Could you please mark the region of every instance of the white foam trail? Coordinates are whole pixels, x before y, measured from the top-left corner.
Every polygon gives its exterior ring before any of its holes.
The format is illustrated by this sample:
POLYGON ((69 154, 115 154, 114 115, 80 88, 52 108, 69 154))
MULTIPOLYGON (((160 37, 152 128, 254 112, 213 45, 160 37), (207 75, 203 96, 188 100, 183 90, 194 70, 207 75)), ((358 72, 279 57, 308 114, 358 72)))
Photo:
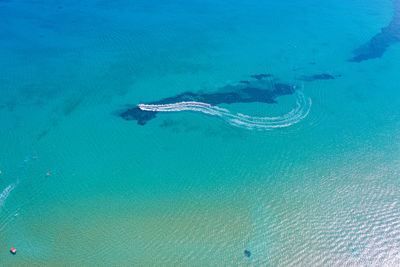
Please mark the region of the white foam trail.
POLYGON ((2 191, 2 193, 0 195, 0 209, 3 206, 6 200, 11 192, 11 191, 15 189, 15 184, 13 183, 9 185, 2 191))
POLYGON ((167 112, 190 111, 196 111, 220 117, 232 125, 248 129, 269 130, 275 128, 287 127, 299 122, 308 115, 312 102, 310 98, 306 98, 302 92, 296 91, 297 98, 296 107, 286 114, 278 117, 254 117, 242 114, 241 113, 233 114, 227 109, 205 103, 192 101, 167 104, 153 105, 155 104, 139 104, 138 107, 142 110, 146 111, 167 112))

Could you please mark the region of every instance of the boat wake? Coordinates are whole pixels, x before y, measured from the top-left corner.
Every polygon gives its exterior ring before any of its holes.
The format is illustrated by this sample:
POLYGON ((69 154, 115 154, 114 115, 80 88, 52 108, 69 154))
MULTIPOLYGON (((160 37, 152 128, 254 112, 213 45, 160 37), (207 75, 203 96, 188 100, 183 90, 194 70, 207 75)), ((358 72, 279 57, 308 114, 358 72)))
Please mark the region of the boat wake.
POLYGON ((9 185, 2 191, 2 193, 0 195, 0 208, 3 207, 4 204, 6 200, 11 192, 12 191, 14 190, 16 185, 13 183, 9 185))
POLYGON ((309 113, 312 102, 310 98, 306 98, 302 92, 298 91, 296 93, 297 96, 296 107, 290 111, 290 112, 278 117, 254 117, 246 115, 240 113, 234 114, 227 109, 201 102, 189 101, 167 104, 139 104, 138 106, 141 110, 145 111, 166 112, 195 111, 219 117, 234 126, 254 130, 252 129, 263 130, 270 130, 276 128, 281 128, 290 126, 304 119, 309 113))

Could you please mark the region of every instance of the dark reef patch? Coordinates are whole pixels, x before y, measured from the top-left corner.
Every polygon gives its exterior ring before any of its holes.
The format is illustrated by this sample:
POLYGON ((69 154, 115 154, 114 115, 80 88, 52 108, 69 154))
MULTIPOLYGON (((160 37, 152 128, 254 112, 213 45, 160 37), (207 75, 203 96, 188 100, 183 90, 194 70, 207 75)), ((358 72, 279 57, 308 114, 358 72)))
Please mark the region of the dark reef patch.
POLYGON ((241 80, 243 81, 239 81, 239 83, 246 84, 250 84, 250 82, 245 80, 241 80))
POLYGON ((400 0, 392 0, 394 8, 394 14, 392 19, 390 23, 385 27, 381 29, 381 32, 372 37, 369 41, 353 51, 354 57, 353 57, 347 61, 354 62, 360 62, 371 59, 376 58, 380 58, 384 54, 388 47, 400 41, 400 0))
MULTIPOLYGON (((271 82, 260 80, 246 83, 239 83, 235 85, 229 85, 221 88, 216 92, 211 93, 193 92, 185 92, 181 94, 156 101, 148 103, 157 105, 175 103, 185 101, 194 101, 207 103, 213 105, 223 104, 244 103, 260 102, 263 103, 277 103, 276 98, 283 95, 289 95, 294 93, 296 89, 295 86, 288 84, 276 82, 271 83, 271 82)), ((136 120, 139 125, 144 125, 149 121, 155 118, 157 113, 156 111, 146 111, 142 110, 137 106, 131 107, 117 114, 125 120, 136 120)))
MULTIPOLYGON (((328 74, 324 73, 322 74, 318 74, 309 76, 305 75, 301 76, 299 79, 303 81, 309 81, 322 80, 326 80, 335 79, 335 77, 335 76, 328 74)), ((341 77, 341 75, 339 76, 337 75, 336 77, 341 77)))
POLYGON ((250 75, 250 77, 258 80, 263 80, 261 79, 272 77, 272 75, 270 74, 256 74, 254 75, 250 75))
POLYGON ((137 123, 140 125, 145 125, 147 121, 148 121, 156 117, 156 112, 148 111, 141 110, 139 107, 136 107, 128 109, 118 115, 126 120, 137 120, 137 123))

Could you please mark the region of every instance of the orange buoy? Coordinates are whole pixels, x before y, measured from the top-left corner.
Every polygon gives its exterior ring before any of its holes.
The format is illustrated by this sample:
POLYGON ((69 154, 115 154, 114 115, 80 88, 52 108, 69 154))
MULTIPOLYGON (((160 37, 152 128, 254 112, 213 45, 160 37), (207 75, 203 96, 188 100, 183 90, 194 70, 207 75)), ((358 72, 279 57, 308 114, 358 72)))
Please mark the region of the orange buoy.
POLYGON ((12 248, 11 247, 10 252, 15 255, 17 252, 16 248, 12 248))

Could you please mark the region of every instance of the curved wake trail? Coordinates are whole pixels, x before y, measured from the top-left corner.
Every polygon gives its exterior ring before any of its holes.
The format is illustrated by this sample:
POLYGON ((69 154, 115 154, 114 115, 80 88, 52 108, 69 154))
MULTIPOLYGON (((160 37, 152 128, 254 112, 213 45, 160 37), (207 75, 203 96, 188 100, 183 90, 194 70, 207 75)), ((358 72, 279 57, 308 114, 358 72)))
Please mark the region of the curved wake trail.
POLYGON ((16 185, 13 183, 9 185, 2 191, 2 193, 0 195, 0 208, 4 205, 5 201, 8 197, 12 190, 14 190, 14 189, 16 185))
POLYGON ((276 128, 281 128, 290 126, 304 119, 309 113, 312 102, 310 98, 306 99, 303 93, 297 92, 297 96, 296 107, 288 113, 278 117, 254 117, 246 115, 240 113, 234 114, 227 109, 201 102, 187 101, 169 104, 162 104, 158 105, 154 104, 139 104, 138 107, 142 110, 146 111, 165 112, 195 111, 219 117, 234 126, 249 129, 268 130, 276 128))
MULTIPOLYGON (((10 194, 15 188, 18 183, 18 181, 15 183, 13 183, 9 185, 1 192, 0 197, 0 214, 1 212, 3 207, 7 198, 8 198, 10 194)), ((2 231, 14 218, 14 213, 10 213, 8 212, 6 213, 1 215, 0 218, 0 231, 2 231)))

